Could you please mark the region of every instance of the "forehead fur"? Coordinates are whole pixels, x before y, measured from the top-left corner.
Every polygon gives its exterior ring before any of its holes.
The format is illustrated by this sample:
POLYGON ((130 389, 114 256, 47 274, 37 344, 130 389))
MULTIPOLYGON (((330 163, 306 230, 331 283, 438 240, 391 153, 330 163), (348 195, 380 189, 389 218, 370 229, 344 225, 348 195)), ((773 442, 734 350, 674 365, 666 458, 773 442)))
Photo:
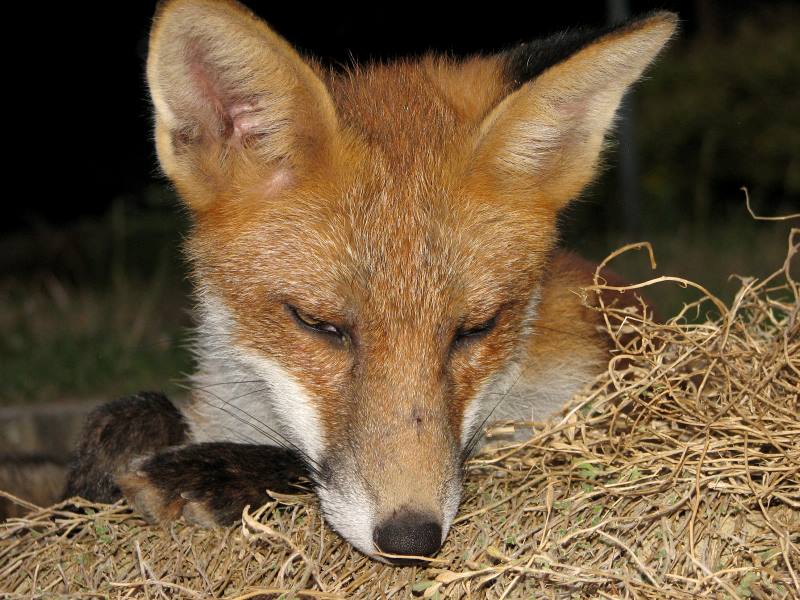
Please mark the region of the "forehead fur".
POLYGON ((552 215, 539 214, 528 198, 501 198, 471 173, 479 124, 506 92, 501 69, 485 59, 460 63, 433 57, 326 74, 326 82, 338 114, 340 131, 339 149, 330 169, 298 180, 294 186, 276 197, 266 197, 257 189, 233 208, 223 201, 197 219, 204 232, 193 246, 196 258, 220 260, 219 251, 226 248, 224 260, 258 261, 228 272, 248 271, 252 277, 263 276, 271 284, 308 299, 361 295, 360 304, 368 304, 372 296, 369 291, 379 286, 396 317, 417 312, 432 300, 441 301, 444 293, 463 301, 472 295, 465 285, 482 292, 489 302, 505 288, 534 262, 541 263, 552 239, 552 215))
POLYGON ((503 72, 498 61, 490 59, 476 59, 460 62, 429 56, 416 61, 406 60, 384 65, 356 67, 342 74, 328 73, 327 80, 342 125, 355 133, 383 158, 392 162, 397 167, 420 167, 431 161, 441 163, 441 153, 452 154, 454 142, 463 149, 465 136, 472 134, 482 118, 498 103, 506 90, 503 72))

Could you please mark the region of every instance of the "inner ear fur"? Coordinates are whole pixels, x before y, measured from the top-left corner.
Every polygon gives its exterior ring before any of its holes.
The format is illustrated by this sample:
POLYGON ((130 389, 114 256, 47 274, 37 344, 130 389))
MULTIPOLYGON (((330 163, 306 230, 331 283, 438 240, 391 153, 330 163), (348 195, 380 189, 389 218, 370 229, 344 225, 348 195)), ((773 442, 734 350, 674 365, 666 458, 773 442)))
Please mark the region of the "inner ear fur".
POLYGON ((248 9, 231 0, 172 0, 160 5, 151 31, 147 69, 147 79, 155 113, 156 147, 161 166, 190 207, 200 209, 212 203, 232 185, 240 186, 249 179, 283 184, 314 164, 319 164, 330 149, 336 130, 335 110, 327 89, 310 64, 303 60, 293 48, 248 9))
POLYGON ((568 51, 562 57, 555 50, 545 52, 540 44, 531 47, 537 54, 526 63, 523 48, 508 53, 506 64, 515 89, 492 110, 480 126, 476 151, 477 172, 489 177, 494 184, 515 193, 522 191, 532 194, 556 210, 578 195, 594 176, 605 136, 610 128, 624 93, 636 81, 674 33, 678 16, 668 12, 657 12, 603 33, 593 39, 589 36, 573 36, 565 40, 568 51), (557 63, 544 67, 534 63, 547 57, 548 52, 557 63), (526 82, 515 80, 519 71, 533 78, 526 82))

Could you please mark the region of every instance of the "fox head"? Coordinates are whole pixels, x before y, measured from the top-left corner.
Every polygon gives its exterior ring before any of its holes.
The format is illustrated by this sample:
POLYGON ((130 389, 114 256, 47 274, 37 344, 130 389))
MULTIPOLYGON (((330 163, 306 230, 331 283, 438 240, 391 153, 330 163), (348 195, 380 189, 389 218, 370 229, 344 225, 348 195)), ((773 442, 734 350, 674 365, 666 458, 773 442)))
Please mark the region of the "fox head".
POLYGON ((550 253, 556 240, 556 214, 593 178, 604 138, 623 95, 673 34, 676 17, 660 12, 599 34, 573 33, 521 46, 507 53, 458 61, 434 56, 335 72, 305 59, 255 15, 232 1, 174 0, 161 6, 152 28, 147 75, 154 108, 157 151, 163 169, 193 214, 193 228, 187 243, 199 301, 199 380, 221 411, 195 409, 195 435, 284 444, 301 452, 309 465, 327 522, 360 551, 426 555, 438 550, 459 505, 463 458, 501 388, 514 376, 537 309, 550 253))

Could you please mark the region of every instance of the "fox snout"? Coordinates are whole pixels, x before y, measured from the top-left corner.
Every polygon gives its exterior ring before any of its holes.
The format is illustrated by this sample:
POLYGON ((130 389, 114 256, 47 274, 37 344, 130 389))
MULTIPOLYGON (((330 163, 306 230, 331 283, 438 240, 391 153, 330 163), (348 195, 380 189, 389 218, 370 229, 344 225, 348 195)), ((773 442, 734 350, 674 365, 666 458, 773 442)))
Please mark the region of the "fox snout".
POLYGON ((382 407, 374 400, 370 405, 377 410, 360 411, 348 422, 346 436, 332 448, 318 488, 322 510, 330 524, 344 537, 366 554, 378 557, 383 554, 396 555, 431 556, 440 548, 456 512, 460 499, 462 476, 456 438, 446 425, 446 419, 436 416, 434 408, 428 411, 398 406, 392 408, 382 407))
POLYGON ((377 517, 378 511, 374 510, 374 505, 354 495, 344 494, 350 505, 342 505, 335 490, 318 491, 322 504, 322 510, 329 524, 349 542, 364 553, 377 559, 396 564, 410 564, 417 562, 412 558, 402 557, 432 557, 440 548, 447 534, 452 518, 452 514, 444 515, 441 510, 437 511, 405 507, 390 511, 386 517, 377 517))
MULTIPOLYGON (((381 506, 378 498, 368 492, 364 483, 351 482, 349 487, 343 488, 336 485, 322 485, 318 490, 322 510, 329 524, 358 549, 368 555, 397 564, 411 564, 414 560, 382 555, 397 555, 426 557, 434 555, 440 548, 447 534, 460 498, 455 485, 445 506, 433 506, 426 501, 411 502, 392 508, 387 505, 381 506)), ((425 479, 425 474, 420 474, 420 479, 425 479)))

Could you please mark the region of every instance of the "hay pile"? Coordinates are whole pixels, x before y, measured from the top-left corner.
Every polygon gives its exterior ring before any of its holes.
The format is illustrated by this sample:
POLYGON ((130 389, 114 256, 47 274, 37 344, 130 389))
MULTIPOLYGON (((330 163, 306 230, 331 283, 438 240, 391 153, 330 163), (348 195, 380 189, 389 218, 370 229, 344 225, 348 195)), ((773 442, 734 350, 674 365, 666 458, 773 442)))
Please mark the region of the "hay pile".
MULTIPOLYGON (((609 369, 555 423, 538 426, 530 442, 486 451, 470 463, 462 508, 441 554, 425 566, 393 568, 365 559, 324 526, 313 495, 281 497, 257 510, 246 511, 239 527, 210 531, 174 524, 167 528, 149 526, 122 505, 34 508, 27 516, 0 524, 0 590, 20 599, 47 596, 158 598, 409 598, 520 598, 539 597, 602 598, 800 598, 800 287, 791 274, 792 257, 800 248, 800 230, 792 230, 785 266, 763 282, 745 279, 731 307, 701 290, 703 297, 664 325, 606 303, 601 310, 619 350, 609 369)), ((614 292, 598 278, 589 294, 614 292)))

